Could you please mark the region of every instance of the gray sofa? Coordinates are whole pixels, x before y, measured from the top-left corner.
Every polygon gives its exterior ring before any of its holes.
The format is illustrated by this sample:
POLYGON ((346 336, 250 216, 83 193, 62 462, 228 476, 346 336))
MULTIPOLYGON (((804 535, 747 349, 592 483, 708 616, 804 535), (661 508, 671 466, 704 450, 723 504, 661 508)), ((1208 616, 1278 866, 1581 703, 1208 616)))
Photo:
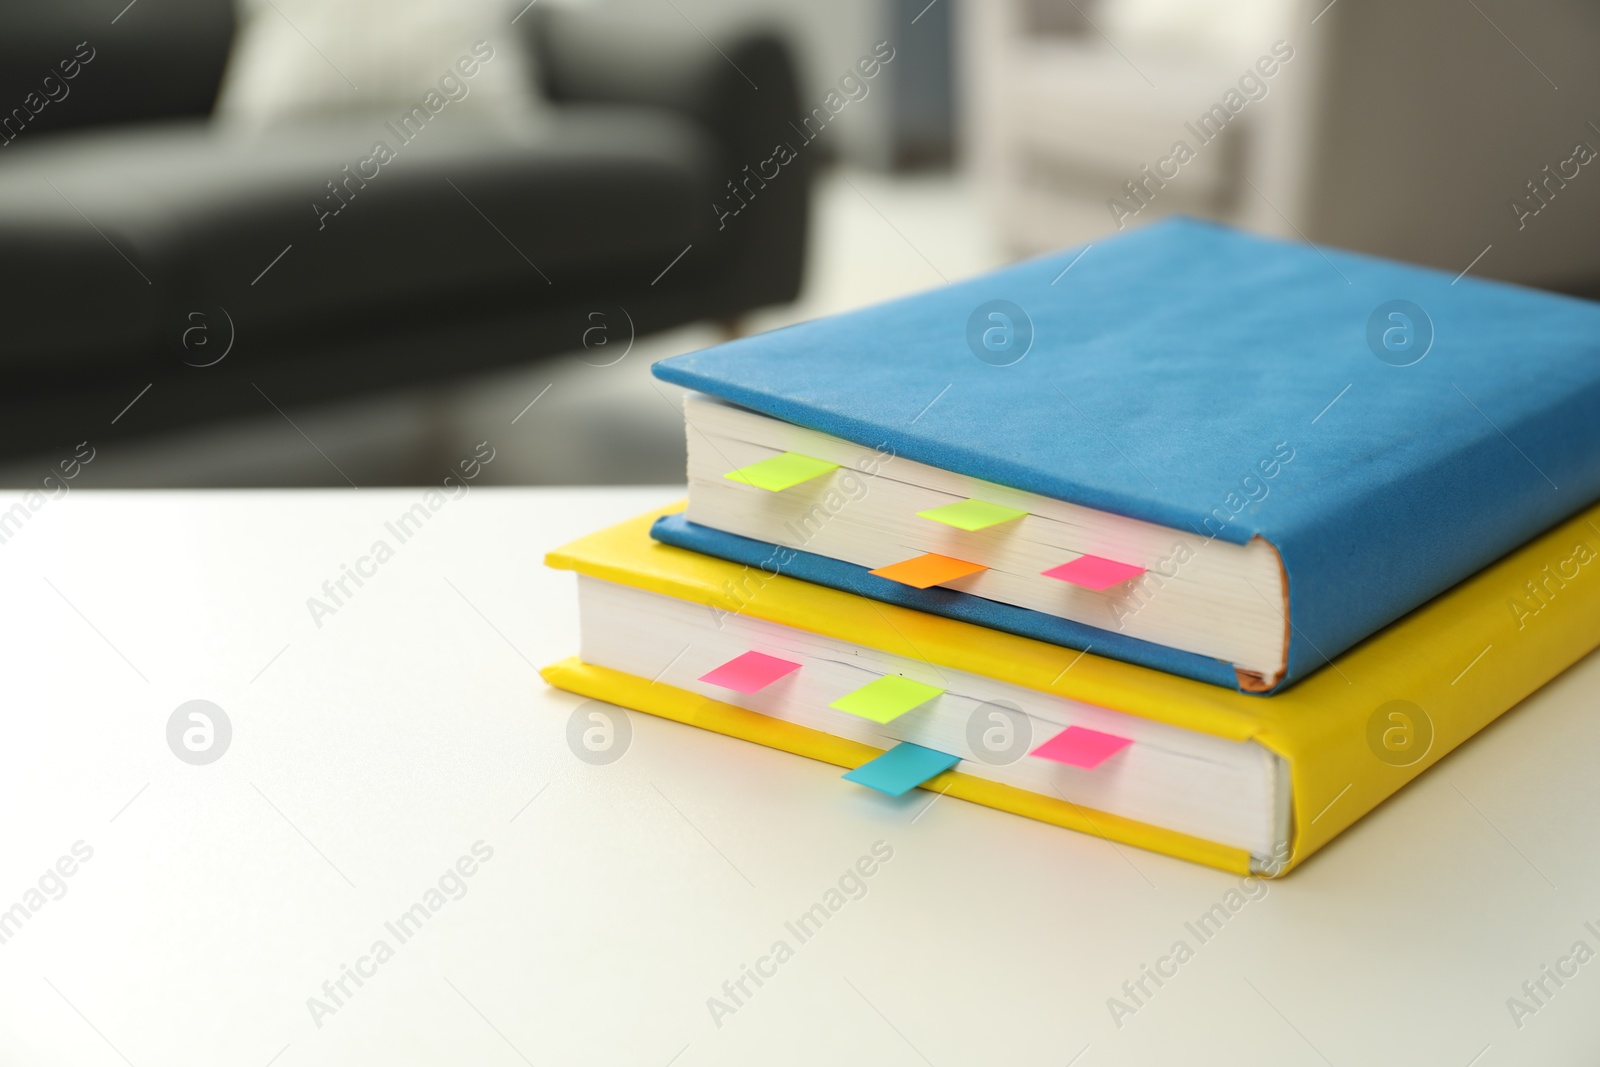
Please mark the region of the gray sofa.
POLYGON ((733 216, 728 182, 741 181, 784 140, 799 109, 792 61, 782 40, 759 30, 712 45, 686 23, 640 25, 577 9, 531 8, 508 33, 527 29, 551 111, 525 128, 476 125, 441 112, 368 181, 351 183, 346 168, 364 161, 397 114, 354 114, 245 137, 209 119, 236 24, 228 0, 63 0, 0 8, 0 456, 21 456, 266 411, 264 395, 283 408, 431 382, 574 350, 595 322, 646 332, 793 299, 802 275, 811 161, 803 151, 770 182, 744 185, 746 206, 733 216))

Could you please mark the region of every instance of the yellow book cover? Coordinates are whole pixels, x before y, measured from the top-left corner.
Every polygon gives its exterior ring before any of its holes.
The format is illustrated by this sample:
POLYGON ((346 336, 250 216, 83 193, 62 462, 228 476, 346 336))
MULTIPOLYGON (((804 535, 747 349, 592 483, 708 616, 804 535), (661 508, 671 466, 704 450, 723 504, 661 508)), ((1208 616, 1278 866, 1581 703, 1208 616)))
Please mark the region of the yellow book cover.
MULTIPOLYGON (((917 660, 1224 740, 1255 742, 1281 759, 1289 774, 1286 846, 1273 858, 978 776, 956 767, 925 782, 922 788, 1238 873, 1284 874, 1501 714, 1600 644, 1600 505, 1565 521, 1337 658, 1293 688, 1271 697, 1246 695, 1110 659, 887 604, 654 542, 647 533, 656 517, 681 509, 680 503, 594 533, 547 555, 546 564, 607 582, 917 660)), ((571 658, 541 672, 552 686, 852 769, 882 754, 880 749, 681 688, 571 658)))

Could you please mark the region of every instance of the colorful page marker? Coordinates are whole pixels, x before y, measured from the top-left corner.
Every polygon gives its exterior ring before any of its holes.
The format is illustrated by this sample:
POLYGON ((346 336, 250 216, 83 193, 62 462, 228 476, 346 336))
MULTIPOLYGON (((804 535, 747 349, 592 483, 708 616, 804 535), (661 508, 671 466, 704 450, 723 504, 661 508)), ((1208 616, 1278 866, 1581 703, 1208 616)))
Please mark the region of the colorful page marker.
POLYGON ((889 675, 877 679, 830 703, 829 707, 881 723, 886 723, 910 711, 943 693, 942 689, 896 675, 889 675))
POLYGON ((1091 555, 1083 555, 1076 559, 1043 572, 1043 575, 1096 591, 1102 591, 1145 573, 1147 569, 1091 555))
POLYGON ((959 757, 926 748, 907 742, 903 742, 879 756, 847 773, 842 777, 891 796, 900 796, 959 763, 959 757))
POLYGON ((776 492, 810 480, 838 468, 838 464, 790 452, 786 452, 725 474, 727 479, 752 485, 765 490, 776 492))
POLYGON ((929 553, 870 571, 870 574, 920 589, 924 589, 986 570, 984 566, 933 553, 929 553))
POLYGON ((918 516, 968 531, 975 531, 1023 517, 1027 512, 998 505, 975 499, 968 499, 932 509, 918 512, 918 516))
POLYGON ((1129 739, 1072 725, 1032 751, 1031 755, 1082 768, 1093 769, 1132 743, 1129 739))
POLYGON ((800 668, 800 664, 754 651, 748 651, 701 676, 699 680, 709 684, 747 694, 754 694, 779 679, 800 668))

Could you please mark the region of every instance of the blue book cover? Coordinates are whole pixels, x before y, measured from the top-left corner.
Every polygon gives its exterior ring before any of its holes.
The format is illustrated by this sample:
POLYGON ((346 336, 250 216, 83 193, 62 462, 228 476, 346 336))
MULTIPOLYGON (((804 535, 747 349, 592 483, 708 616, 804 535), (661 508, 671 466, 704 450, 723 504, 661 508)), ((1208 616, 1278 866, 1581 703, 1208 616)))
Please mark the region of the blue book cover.
MULTIPOLYGON (((1278 550, 1287 579, 1290 633, 1283 685, 1293 681, 1600 496, 1600 304, 1177 219, 906 298, 656 363, 656 376, 785 421, 972 477, 1237 544, 1263 537, 1278 550)), ((952 590, 900 590, 922 607, 1075 647, 1085 646, 1214 683, 1233 684, 1228 666, 1024 609, 991 604, 952 590)), ((850 564, 795 552, 787 573, 891 600, 850 564)), ((660 539, 732 559, 756 550, 727 534, 681 521, 660 527, 660 539)), ((1541 574, 1530 574, 1528 609, 1560 591, 1541 574)))

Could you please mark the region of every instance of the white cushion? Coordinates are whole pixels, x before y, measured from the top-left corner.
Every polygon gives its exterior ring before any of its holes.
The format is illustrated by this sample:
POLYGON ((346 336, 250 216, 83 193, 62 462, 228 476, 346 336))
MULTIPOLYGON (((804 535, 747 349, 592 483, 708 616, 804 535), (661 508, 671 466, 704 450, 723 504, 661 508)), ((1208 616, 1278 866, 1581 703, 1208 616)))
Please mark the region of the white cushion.
POLYGON ((520 45, 525 26, 510 24, 520 9, 499 0, 241 0, 241 23, 216 108, 217 120, 237 126, 258 127, 326 113, 411 108, 431 92, 451 110, 465 109, 478 114, 528 114, 536 105, 532 59, 520 45))
POLYGON ((1285 0, 1103 0, 1096 8, 1095 21, 1116 46, 1140 52, 1170 51, 1214 56, 1231 62, 1266 52, 1284 24, 1291 9, 1285 0))

